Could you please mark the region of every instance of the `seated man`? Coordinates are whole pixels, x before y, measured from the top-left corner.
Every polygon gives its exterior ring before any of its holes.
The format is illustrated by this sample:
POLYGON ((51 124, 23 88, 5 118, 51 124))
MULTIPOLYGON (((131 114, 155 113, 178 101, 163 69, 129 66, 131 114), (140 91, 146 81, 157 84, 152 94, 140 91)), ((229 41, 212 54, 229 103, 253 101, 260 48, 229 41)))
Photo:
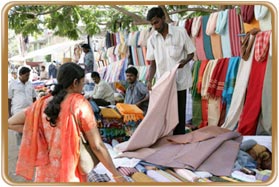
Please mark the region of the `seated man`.
POLYGON ((107 106, 112 104, 113 105, 115 104, 114 97, 114 92, 110 85, 106 82, 105 81, 100 79, 100 76, 98 72, 92 72, 91 74, 91 78, 92 78, 95 84, 95 86, 92 94, 88 96, 90 100, 92 98, 98 106, 107 106))
POLYGON ((126 89, 126 93, 124 103, 129 104, 134 104, 136 105, 146 114, 148 106, 149 95, 147 87, 141 82, 137 81, 138 72, 136 68, 134 67, 130 67, 125 71, 126 75, 126 79, 129 84, 128 88, 126 89))

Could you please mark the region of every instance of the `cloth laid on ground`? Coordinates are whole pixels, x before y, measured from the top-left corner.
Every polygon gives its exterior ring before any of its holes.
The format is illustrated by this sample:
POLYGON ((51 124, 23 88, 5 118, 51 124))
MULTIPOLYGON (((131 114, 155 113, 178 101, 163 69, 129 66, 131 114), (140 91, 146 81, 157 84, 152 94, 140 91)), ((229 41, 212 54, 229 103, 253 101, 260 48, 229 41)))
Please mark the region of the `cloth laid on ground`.
MULTIPOLYGON (((143 147, 135 151, 127 151, 120 155, 120 157, 128 157, 137 158, 145 161, 163 166, 177 168, 187 168, 191 170, 206 171, 218 176, 230 176, 239 149, 240 139, 242 138, 238 132, 233 132, 227 129, 214 126, 208 126, 184 135, 176 135, 163 137, 159 139, 154 145, 143 147)), ((143 141, 143 137, 138 137, 138 139, 133 139, 134 143, 143 141)), ((139 126, 141 131, 143 127, 139 126)), ((158 127, 155 131, 159 131, 158 127)))
POLYGON ((163 75, 156 83, 153 87, 150 96, 150 100, 148 110, 144 118, 130 138, 127 142, 124 142, 117 145, 116 148, 121 151, 131 150, 135 150, 144 147, 150 146, 156 142, 159 138, 167 135, 174 129, 178 122, 178 110, 177 97, 176 74, 178 66, 177 64, 172 70, 165 73, 163 75))
POLYGON ((123 114, 123 120, 124 122, 135 121, 142 120, 144 118, 143 113, 143 111, 135 105, 122 103, 118 103, 117 102, 116 107, 120 113, 122 116, 123 114))

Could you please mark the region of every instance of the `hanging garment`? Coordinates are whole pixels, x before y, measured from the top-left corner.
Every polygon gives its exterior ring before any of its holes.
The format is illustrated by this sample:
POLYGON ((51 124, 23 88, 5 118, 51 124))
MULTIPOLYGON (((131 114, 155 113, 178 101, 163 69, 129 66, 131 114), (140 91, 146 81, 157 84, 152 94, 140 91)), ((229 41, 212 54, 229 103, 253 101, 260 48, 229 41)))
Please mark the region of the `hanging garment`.
MULTIPOLYGON (((256 134, 259 135, 272 135, 272 98, 271 93, 275 93, 273 92, 272 91, 272 60, 271 56, 273 55, 269 55, 268 59, 267 64, 264 81, 262 97, 261 109, 261 113, 259 121, 257 128, 256 134)), ((268 50, 271 51, 271 50, 272 49, 268 50)))
POLYGON ((228 67, 228 63, 229 59, 228 58, 224 58, 217 61, 217 64, 214 69, 212 75, 210 79, 209 86, 207 90, 208 96, 208 125, 211 126, 209 125, 217 126, 220 118, 221 112, 221 98, 224 87, 224 84, 227 71, 228 67))
POLYGON ((206 34, 210 36, 211 42, 212 51, 214 58, 214 59, 218 59, 222 58, 223 54, 222 56, 221 38, 220 35, 219 35, 215 33, 217 21, 218 16, 218 12, 213 12, 215 13, 211 13, 207 24, 206 30, 206 34))
POLYGON ((250 22, 252 23, 247 24, 249 23, 243 23, 244 31, 246 33, 252 30, 253 29, 257 28, 260 29, 259 22, 259 21, 255 19, 255 16, 252 21, 250 22))
POLYGON ((198 74, 197 90, 197 93, 201 93, 202 81, 203 75, 206 67, 209 61, 207 60, 202 60, 201 63, 200 68, 198 74))
POLYGON ((255 19, 259 21, 259 24, 261 31, 267 31, 272 29, 271 18, 271 13, 267 6, 261 5, 255 5, 254 8, 255 19))
POLYGON ((255 44, 255 52, 248 84, 246 98, 244 106, 239 121, 238 127, 237 131, 244 135, 255 135, 257 127, 257 122, 261 107, 261 103, 263 84, 265 73, 268 55, 269 43, 270 35, 271 31, 267 31, 265 32, 261 32, 257 34, 255 44), (260 61, 256 60, 259 59, 260 61))
MULTIPOLYGON (((163 166, 177 168, 185 168, 194 171, 206 171, 218 176, 230 176, 239 149, 239 145, 242 138, 238 132, 233 132, 227 129, 218 127, 210 126, 192 132, 184 135, 177 135, 162 137, 157 140, 151 147, 143 147, 131 152, 129 151, 119 155, 122 157, 131 157, 138 158, 145 161, 163 166)), ((140 142, 144 139, 142 137, 134 141, 140 142)), ((147 133, 150 130, 145 128, 147 133)), ((143 128, 140 125, 139 128, 143 128)), ((157 131, 161 129, 156 129, 157 131)))
POLYGON ((241 14, 243 22, 246 23, 250 24, 255 16, 254 15, 254 5, 241 5, 241 14))
POLYGON ((226 115, 230 107, 232 96, 233 95, 236 81, 236 76, 237 76, 240 59, 240 57, 231 57, 229 61, 228 71, 227 72, 225 81, 224 85, 224 89, 222 95, 223 101, 226 105, 226 115))
POLYGON ((214 69, 210 78, 209 86, 207 90, 208 96, 212 98, 214 98, 221 97, 224 87, 224 83, 225 81, 228 68, 228 66, 229 58, 224 58, 218 60, 216 65, 214 69))
POLYGON ((185 25, 184 26, 189 36, 191 37, 193 35, 191 34, 192 28, 193 18, 189 19, 188 18, 185 22, 185 25))
POLYGON ((156 83, 153 87, 150 96, 148 110, 143 120, 138 126, 142 128, 137 128, 133 134, 130 138, 128 142, 124 142, 117 145, 118 149, 122 151, 129 150, 135 150, 144 147, 148 147, 155 143, 159 137, 167 136, 176 126, 178 122, 178 108, 177 99, 176 76, 176 72, 178 65, 171 70, 172 71, 167 71, 156 83))
POLYGON ((243 102, 244 104, 246 90, 250 74, 253 57, 254 55, 255 43, 254 43, 251 51, 252 51, 247 61, 241 59, 239 66, 239 67, 236 78, 235 88, 232 96, 231 105, 227 114, 226 120, 222 126, 223 128, 227 128, 233 130, 236 128, 239 117, 243 108, 243 102))
POLYGON ((201 96, 198 92, 197 94, 197 87, 199 71, 201 65, 201 61, 197 61, 194 63, 193 72, 193 78, 192 95, 192 102, 193 100, 192 107, 192 125, 195 125, 193 126, 198 127, 202 120, 202 115, 201 110, 202 112, 201 105, 201 96))
POLYGON ((209 17, 210 16, 203 16, 202 21, 202 26, 203 42, 204 50, 206 55, 206 59, 214 59, 212 52, 211 44, 211 40, 209 36, 206 33, 207 24, 209 17))
POLYGON ((239 34, 241 33, 240 26, 240 16, 237 14, 236 9, 233 9, 229 10, 229 27, 230 43, 232 56, 240 56, 240 48, 241 43, 240 42, 240 38, 239 34))
POLYGON ((207 59, 206 56, 204 48, 203 35, 202 16, 195 18, 194 19, 192 25, 192 36, 195 37, 195 43, 197 58, 201 60, 203 60, 207 59))
POLYGON ((241 56, 244 60, 248 60, 249 57, 251 52, 252 47, 254 43, 255 38, 257 33, 261 31, 260 30, 256 28, 253 29, 246 34, 241 45, 241 56))
POLYGON ((203 75, 202 80, 201 92, 202 100, 202 121, 200 125, 199 126, 200 128, 204 127, 208 125, 208 111, 209 113, 208 106, 208 96, 207 91, 209 87, 209 82, 212 75, 214 69, 218 61, 218 59, 216 60, 211 60, 208 62, 203 75))
POLYGON ((223 57, 230 57, 232 56, 231 52, 230 39, 229 30, 228 17, 229 9, 222 11, 219 12, 217 20, 216 28, 215 33, 221 35, 222 51, 223 57))

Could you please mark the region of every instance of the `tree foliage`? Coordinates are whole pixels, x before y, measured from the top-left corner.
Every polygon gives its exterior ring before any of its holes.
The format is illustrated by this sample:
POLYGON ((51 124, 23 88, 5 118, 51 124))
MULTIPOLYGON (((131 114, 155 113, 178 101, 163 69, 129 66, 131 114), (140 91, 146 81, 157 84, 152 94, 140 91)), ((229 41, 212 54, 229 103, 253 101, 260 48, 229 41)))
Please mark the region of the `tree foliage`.
MULTIPOLYGON (((136 5, 130 6, 126 5, 120 6, 112 5, 108 6, 102 5, 77 5, 73 6, 67 5, 21 5, 19 6, 15 6, 11 8, 8 14, 8 20, 9 28, 15 31, 16 35, 20 33, 24 36, 30 35, 35 36, 42 33, 46 28, 54 31, 54 34, 60 36, 72 39, 78 39, 81 34, 94 35, 100 33, 102 28, 114 32, 124 29, 129 30, 136 30, 138 25, 149 23, 145 20, 145 15, 149 7, 136 5)), ((192 17, 199 15, 204 15, 217 10, 217 6, 210 5, 204 6, 199 5, 198 9, 194 9, 187 5, 160 5, 166 10, 169 15, 176 14, 180 18, 192 17)))

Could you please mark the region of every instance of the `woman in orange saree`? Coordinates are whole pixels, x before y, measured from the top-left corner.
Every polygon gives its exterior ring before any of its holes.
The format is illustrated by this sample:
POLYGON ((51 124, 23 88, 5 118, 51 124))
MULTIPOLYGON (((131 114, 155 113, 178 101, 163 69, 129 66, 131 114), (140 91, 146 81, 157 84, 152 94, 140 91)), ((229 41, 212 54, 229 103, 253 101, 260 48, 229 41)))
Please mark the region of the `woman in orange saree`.
POLYGON ((24 111, 20 112, 12 117, 8 120, 9 129, 11 129, 19 132, 23 132, 23 137, 21 146, 19 152, 16 170, 16 174, 23 176, 28 180, 33 180, 34 170, 36 167, 34 179, 35 182, 86 182, 87 177, 78 171, 78 166, 80 154, 79 143, 79 133, 77 127, 78 124, 83 131, 94 153, 104 165, 112 174, 116 182, 124 182, 125 180, 116 169, 108 152, 100 136, 92 109, 89 103, 81 94, 84 83, 84 70, 75 63, 67 63, 60 66, 57 79, 58 83, 51 94, 43 97, 38 100, 24 111), (77 125, 75 121, 79 121, 77 125))

